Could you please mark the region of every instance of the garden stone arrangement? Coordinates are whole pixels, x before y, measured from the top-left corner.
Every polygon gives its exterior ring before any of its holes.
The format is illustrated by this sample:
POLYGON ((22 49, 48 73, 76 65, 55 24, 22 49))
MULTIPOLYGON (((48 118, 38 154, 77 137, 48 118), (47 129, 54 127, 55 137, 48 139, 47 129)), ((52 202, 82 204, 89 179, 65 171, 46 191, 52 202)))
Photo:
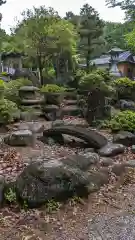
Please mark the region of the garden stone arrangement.
POLYGON ((57 119, 55 127, 55 122, 46 130, 41 123, 35 122, 15 123, 16 130, 12 131, 4 137, 4 142, 9 145, 14 147, 21 146, 25 147, 32 146, 35 135, 38 139, 38 134, 42 135, 42 141, 47 145, 47 139, 53 138, 54 144, 65 145, 65 136, 69 135, 74 138, 74 141, 78 141, 78 138, 82 140, 82 145, 85 149, 80 150, 78 153, 70 154, 67 156, 61 156, 53 158, 48 158, 44 155, 37 157, 33 157, 29 163, 16 178, 11 184, 3 178, 0 179, 1 183, 0 193, 1 205, 4 200, 4 195, 12 187, 16 193, 17 198, 19 202, 26 202, 30 208, 37 207, 52 199, 59 201, 64 201, 75 195, 82 197, 87 197, 91 193, 99 190, 102 185, 110 183, 109 182, 111 171, 117 175, 121 175, 125 171, 127 167, 135 167, 135 162, 131 161, 120 164, 116 163, 113 159, 116 155, 124 153, 127 146, 135 145, 135 136, 129 132, 121 132, 115 135, 112 143, 103 135, 97 131, 89 128, 79 127, 71 125, 65 125, 57 119), (33 124, 33 132, 31 129, 33 124))
POLYGON ((78 97, 76 91, 68 92, 65 91, 64 93, 44 93, 44 98, 46 103, 43 107, 43 111, 46 116, 46 114, 50 116, 49 120, 63 119, 64 116, 81 116, 81 110, 79 106, 78 105, 78 97))
MULTIPOLYGON (((92 98, 88 96, 88 119, 80 118, 81 109, 78 103, 78 98, 76 92, 67 92, 62 94, 44 93, 44 96, 40 93, 38 88, 31 86, 20 87, 19 94, 21 101, 21 111, 25 109, 31 109, 40 113, 36 119, 33 114, 22 122, 14 123, 2 139, 1 144, 8 147, 13 148, 19 151, 20 147, 25 152, 35 151, 35 147, 42 145, 37 154, 30 156, 28 153, 27 162, 21 167, 21 171, 17 172, 16 177, 7 178, 4 161, 8 162, 8 158, 2 155, 3 163, 3 169, 0 173, 0 203, 3 204, 6 200, 5 196, 11 191, 15 193, 16 199, 19 203, 27 203, 29 208, 35 208, 40 206, 51 200, 60 201, 64 202, 73 196, 77 196, 87 198, 92 193, 99 190, 103 186, 109 183, 112 175, 119 176, 126 172, 128 168, 135 168, 135 163, 134 159, 127 161, 117 161, 117 157, 125 154, 130 150, 134 155, 135 151, 135 135, 133 131, 119 131, 118 126, 119 122, 117 116, 110 120, 110 129, 116 121, 117 132, 109 135, 101 130, 93 129, 86 120, 90 119, 90 113, 94 119, 94 114, 99 120, 105 109, 105 98, 101 93, 101 107, 94 110, 97 105, 92 105, 92 98), (73 112, 65 111, 65 106, 73 108, 78 107, 77 114, 73 112), (44 118, 42 120, 38 117, 43 114, 44 118), (45 114, 52 113, 53 117, 45 114), (50 154, 53 148, 53 155, 50 154), (65 150, 68 149, 68 154, 65 150), (44 119, 48 116, 48 119, 44 119)), ((122 118, 125 111, 119 113, 122 118)), ((14 162, 16 170, 18 162, 14 162)), ((14 153, 11 152, 11 157, 14 157, 14 153)), ((23 153, 20 159, 24 160, 23 153)), ((11 166, 7 168, 13 169, 11 166)), ((100 101, 97 101, 98 106, 100 101)))

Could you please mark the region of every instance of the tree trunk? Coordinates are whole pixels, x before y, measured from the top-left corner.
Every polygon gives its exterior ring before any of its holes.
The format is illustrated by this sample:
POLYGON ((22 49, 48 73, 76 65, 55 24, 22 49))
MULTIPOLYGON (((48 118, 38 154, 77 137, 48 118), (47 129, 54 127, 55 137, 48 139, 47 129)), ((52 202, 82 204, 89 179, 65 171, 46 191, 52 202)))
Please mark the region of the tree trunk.
MULTIPOLYGON (((86 60, 87 71, 89 72, 90 62, 90 50, 88 50, 86 60)), ((90 36, 88 36, 88 49, 90 49, 90 44, 91 44, 90 40, 90 36)))
POLYGON ((38 54, 37 57, 38 66, 40 75, 40 80, 41 86, 44 85, 43 74, 43 70, 42 61, 41 57, 42 59, 41 54, 38 54))

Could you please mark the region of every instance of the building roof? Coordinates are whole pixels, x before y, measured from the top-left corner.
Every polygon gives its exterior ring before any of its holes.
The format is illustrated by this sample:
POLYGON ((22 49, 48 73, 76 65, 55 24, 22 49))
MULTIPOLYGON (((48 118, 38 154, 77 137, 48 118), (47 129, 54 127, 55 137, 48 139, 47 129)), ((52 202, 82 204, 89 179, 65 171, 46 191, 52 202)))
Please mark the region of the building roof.
POLYGON ((102 56, 98 58, 91 60, 91 63, 96 65, 100 65, 109 64, 111 59, 111 57, 107 55, 106 56, 102 56))
MULTIPOLYGON (((130 51, 127 51, 120 53, 117 59, 118 64, 119 62, 123 62, 127 61, 130 62, 135 63, 135 56, 133 57, 131 52, 130 51)), ((103 55, 100 57, 92 60, 91 63, 97 65, 102 65, 109 64, 111 60, 111 55, 103 55)))

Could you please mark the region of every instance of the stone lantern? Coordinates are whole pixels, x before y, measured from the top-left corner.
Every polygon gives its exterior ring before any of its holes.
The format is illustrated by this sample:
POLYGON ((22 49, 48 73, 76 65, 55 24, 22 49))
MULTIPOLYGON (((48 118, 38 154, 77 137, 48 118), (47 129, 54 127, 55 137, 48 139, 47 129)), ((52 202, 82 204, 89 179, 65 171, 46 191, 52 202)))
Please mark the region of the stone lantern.
POLYGON ((117 47, 114 48, 113 48, 107 53, 109 53, 111 58, 110 63, 110 75, 116 78, 121 77, 121 74, 117 66, 117 64, 119 60, 119 55, 123 52, 125 51, 117 47))

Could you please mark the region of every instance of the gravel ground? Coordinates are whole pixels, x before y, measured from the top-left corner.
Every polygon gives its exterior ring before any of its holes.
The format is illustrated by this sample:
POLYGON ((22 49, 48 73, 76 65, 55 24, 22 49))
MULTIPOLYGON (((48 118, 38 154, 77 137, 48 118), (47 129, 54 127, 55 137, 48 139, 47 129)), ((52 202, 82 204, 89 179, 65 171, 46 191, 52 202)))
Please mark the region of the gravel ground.
POLYGON ((89 231, 89 240, 96 240, 100 239, 113 240, 134 240, 135 238, 135 216, 134 214, 126 213, 121 213, 121 216, 109 216, 105 214, 98 216, 95 217, 89 225, 88 227, 89 231))

